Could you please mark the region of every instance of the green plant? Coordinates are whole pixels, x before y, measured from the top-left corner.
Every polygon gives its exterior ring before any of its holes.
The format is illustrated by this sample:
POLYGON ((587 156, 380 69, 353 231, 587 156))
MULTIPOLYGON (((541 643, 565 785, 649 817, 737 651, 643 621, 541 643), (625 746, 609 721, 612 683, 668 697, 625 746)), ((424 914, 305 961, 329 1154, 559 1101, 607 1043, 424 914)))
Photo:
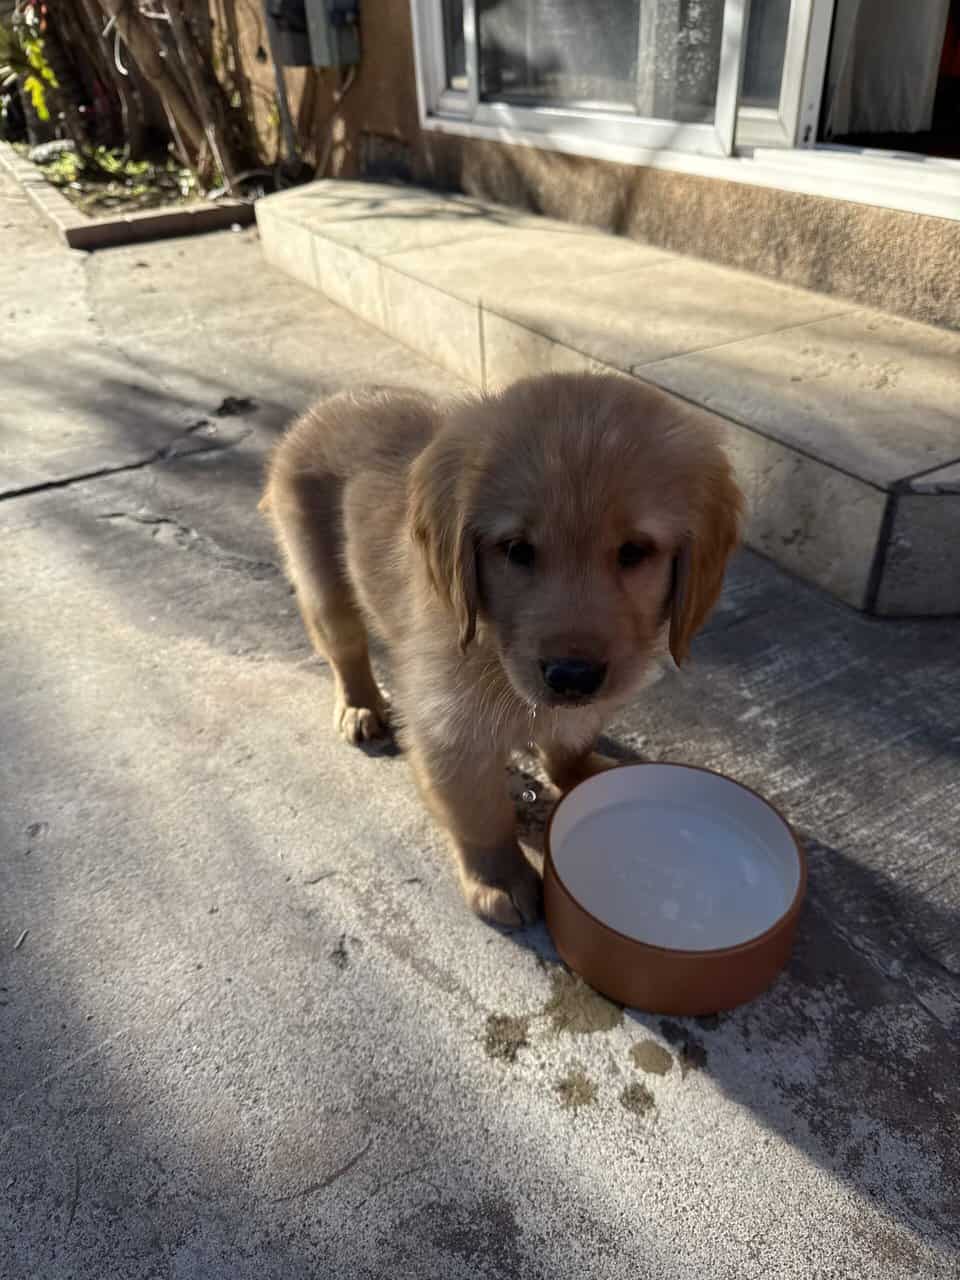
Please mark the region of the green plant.
POLYGON ((46 122, 51 117, 47 99, 47 87, 57 89, 58 83, 43 54, 43 41, 38 37, 22 38, 24 52, 31 70, 21 82, 25 90, 30 96, 34 109, 41 120, 46 122))
POLYGON ((14 27, 0 26, 0 87, 8 88, 17 82, 29 96, 35 112, 42 121, 49 121, 50 113, 47 97, 47 88, 57 89, 57 81, 44 56, 42 37, 26 23, 17 22, 14 27))
POLYGON ((65 151, 45 164, 42 171, 46 181, 59 189, 86 213, 95 214, 118 209, 141 209, 179 203, 196 195, 196 184, 193 175, 169 157, 131 162, 122 152, 99 146, 83 151, 65 151))

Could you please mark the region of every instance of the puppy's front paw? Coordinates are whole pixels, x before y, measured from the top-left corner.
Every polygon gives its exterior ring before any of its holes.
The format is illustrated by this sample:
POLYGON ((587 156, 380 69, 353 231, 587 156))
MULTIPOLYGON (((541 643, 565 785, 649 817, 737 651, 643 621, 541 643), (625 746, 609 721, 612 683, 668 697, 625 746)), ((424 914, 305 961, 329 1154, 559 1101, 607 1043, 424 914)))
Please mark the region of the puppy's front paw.
POLYGON ((540 916, 542 888, 540 876, 523 855, 518 846, 491 856, 461 855, 460 876, 464 898, 472 910, 482 918, 504 927, 515 928, 532 923, 540 916))
POLYGON ((349 744, 356 745, 388 739, 390 735, 385 708, 356 707, 338 701, 334 715, 334 726, 337 731, 349 744))
POLYGON ((578 756, 571 756, 561 753, 544 751, 541 756, 546 771, 552 783, 563 793, 586 779, 619 766, 622 762, 594 751, 578 756))

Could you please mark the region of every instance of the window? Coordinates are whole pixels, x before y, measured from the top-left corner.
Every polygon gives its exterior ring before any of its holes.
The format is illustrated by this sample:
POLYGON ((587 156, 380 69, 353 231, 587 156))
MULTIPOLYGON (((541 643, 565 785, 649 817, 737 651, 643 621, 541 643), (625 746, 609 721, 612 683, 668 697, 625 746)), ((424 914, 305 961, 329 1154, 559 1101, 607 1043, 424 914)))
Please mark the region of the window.
POLYGON ((960 0, 926 0, 923 13, 899 0, 412 0, 420 113, 427 128, 845 199, 960 219, 960 0), (874 20, 879 4, 886 15, 881 31, 874 20))
POLYGON ((735 127, 739 141, 784 142, 796 119, 795 104, 784 104, 785 88, 796 100, 800 87, 784 73, 790 49, 805 41, 814 0, 753 0, 746 22, 747 0, 413 0, 427 42, 437 49, 442 64, 431 68, 433 110, 488 124, 554 128, 585 119, 611 140, 724 154, 732 151, 735 127), (740 119, 736 115, 741 62, 743 66, 740 119))
POLYGON ((747 30, 743 77, 740 100, 743 105, 758 108, 776 109, 779 105, 787 40, 791 0, 754 0, 750 12, 747 30))
POLYGON ((589 22, 584 23, 585 6, 577 0, 479 0, 476 10, 479 72, 479 95, 482 101, 502 101, 527 106, 558 106, 631 111, 635 108, 640 0, 595 0, 589 7, 589 22))
POLYGON ((571 107, 688 122, 713 122, 718 87, 724 11, 724 0, 476 0, 479 100, 527 106, 571 107))

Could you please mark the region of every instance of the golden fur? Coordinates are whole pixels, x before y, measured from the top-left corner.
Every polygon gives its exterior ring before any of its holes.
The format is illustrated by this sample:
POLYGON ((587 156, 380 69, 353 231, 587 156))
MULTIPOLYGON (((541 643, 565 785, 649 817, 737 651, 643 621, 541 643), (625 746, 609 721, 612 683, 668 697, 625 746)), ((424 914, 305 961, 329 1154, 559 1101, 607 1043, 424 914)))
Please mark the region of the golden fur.
POLYGON ((387 734, 387 711, 368 662, 367 627, 385 641, 393 664, 400 731, 422 792, 454 842, 465 898, 477 913, 508 926, 536 917, 539 879, 519 847, 505 771, 510 752, 533 741, 552 780, 563 789, 609 763, 592 751, 600 729, 617 707, 646 682, 668 649, 679 664, 718 598, 727 560, 737 541, 742 499, 708 417, 639 382, 615 376, 551 375, 520 381, 499 394, 473 397, 445 406, 402 390, 338 395, 311 408, 294 424, 273 455, 263 505, 273 522, 310 638, 332 667, 337 687, 335 725, 350 742, 370 741, 387 734), (556 692, 546 684, 553 660, 567 659, 602 674, 600 688, 588 697, 556 692))

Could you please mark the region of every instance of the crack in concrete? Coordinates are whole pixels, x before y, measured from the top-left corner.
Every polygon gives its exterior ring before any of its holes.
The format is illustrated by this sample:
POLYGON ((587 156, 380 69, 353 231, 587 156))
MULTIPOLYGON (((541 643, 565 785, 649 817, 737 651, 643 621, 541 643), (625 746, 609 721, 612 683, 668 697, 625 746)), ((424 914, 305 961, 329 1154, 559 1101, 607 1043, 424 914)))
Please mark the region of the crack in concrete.
POLYGON ((384 1191, 409 1177, 422 1172, 430 1167, 431 1161, 425 1161, 420 1164, 403 1169, 396 1174, 378 1183, 376 1187, 366 1196, 361 1199, 351 1210, 350 1217, 356 1217, 365 1206, 380 1195, 384 1191))
MULTIPOLYGON (((37 1092, 45 1089, 53 1081, 64 1075, 69 1074, 89 1059, 94 1057, 126 1033, 126 1028, 121 1028, 98 1043, 69 1059, 20 1091, 8 1106, 7 1111, 10 1116, 15 1115, 24 1099, 37 1092)), ((26 1126, 18 1124, 6 1129, 0 1136, 0 1154, 4 1153, 14 1134, 26 1126)))
POLYGON ((884 941, 895 944, 898 954, 892 954, 873 939, 848 927, 829 913, 825 905, 814 896, 813 901, 818 912, 841 941, 862 958, 886 981, 895 984, 905 998, 916 1003, 947 1032, 953 1033, 960 1024, 960 1000, 954 987, 954 976, 949 969, 902 934, 888 936, 884 941))
MULTIPOLYGON (((0 501, 66 488, 71 485, 143 469, 182 456, 180 445, 205 428, 212 426, 210 417, 200 409, 192 413, 185 409, 180 416, 193 419, 167 443, 130 462, 93 468, 56 479, 51 479, 0 491, 0 501)), ((86 255, 83 265, 83 296, 95 340, 98 346, 112 353, 125 364, 142 380, 146 373, 134 357, 118 342, 110 338, 98 314, 92 294, 90 274, 92 255, 86 255)), ((233 448, 251 435, 254 429, 251 425, 246 430, 230 439, 187 451, 191 457, 199 457, 233 448)), ((148 371, 145 375, 171 396, 175 394, 172 385, 159 374, 148 371)))
POLYGON ((767 619, 771 616, 782 612, 782 605, 779 604, 771 608, 752 611, 748 609, 744 612, 734 617, 722 614, 715 615, 703 630, 701 634, 705 636, 720 635, 752 622, 767 619))
POLYGON ((349 1173, 364 1157, 372 1144, 373 1138, 369 1136, 363 1147, 350 1158, 324 1178, 303 1188, 284 1196, 274 1198, 272 1203, 277 1204, 288 1203, 295 1200, 304 1198, 317 1192, 327 1189, 342 1177, 349 1173))
POLYGON ((895 955, 889 958, 873 940, 854 933, 848 933, 840 926, 837 931, 853 948, 870 961, 885 978, 902 983, 931 1015, 949 1031, 960 1024, 960 1001, 956 988, 956 974, 936 956, 910 938, 901 939, 902 949, 907 960, 895 955), (919 957, 934 973, 923 973, 917 963, 919 957))
POLYGON ((182 550, 197 551, 214 559, 219 566, 258 578, 279 574, 279 568, 273 561, 263 560, 226 550, 212 538, 189 525, 183 524, 170 516, 156 514, 142 509, 134 512, 119 510, 100 513, 96 518, 105 521, 126 521, 152 529, 152 537, 163 545, 173 545, 182 550))
POLYGON ((177 446, 209 423, 205 418, 193 423, 175 436, 170 442, 156 449, 146 456, 132 462, 97 468, 56 479, 41 481, 34 484, 6 490, 0 492, 0 501, 31 496, 39 493, 67 488, 75 484, 144 469, 159 463, 172 461, 178 457, 186 456, 197 458, 227 451, 243 441, 252 433, 252 427, 242 434, 230 440, 183 452, 177 446))

